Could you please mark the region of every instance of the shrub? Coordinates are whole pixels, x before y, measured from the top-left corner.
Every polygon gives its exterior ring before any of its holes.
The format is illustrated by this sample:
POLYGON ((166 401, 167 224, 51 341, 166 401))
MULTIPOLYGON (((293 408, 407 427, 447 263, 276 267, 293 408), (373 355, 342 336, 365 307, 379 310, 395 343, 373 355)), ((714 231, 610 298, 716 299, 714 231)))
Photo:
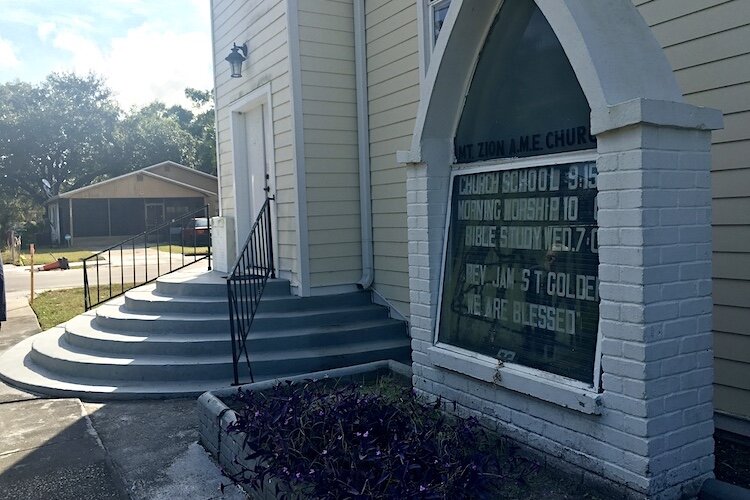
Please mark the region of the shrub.
POLYGON ((245 433, 243 457, 249 464, 235 479, 260 492, 269 479, 277 480, 277 496, 328 499, 361 498, 453 498, 478 498, 487 487, 485 470, 493 463, 495 442, 490 442, 476 420, 450 417, 440 411, 440 401, 428 406, 409 389, 392 383, 373 388, 351 385, 336 387, 326 383, 308 381, 300 384, 285 383, 263 392, 239 391, 234 402, 238 418, 229 431, 245 433))

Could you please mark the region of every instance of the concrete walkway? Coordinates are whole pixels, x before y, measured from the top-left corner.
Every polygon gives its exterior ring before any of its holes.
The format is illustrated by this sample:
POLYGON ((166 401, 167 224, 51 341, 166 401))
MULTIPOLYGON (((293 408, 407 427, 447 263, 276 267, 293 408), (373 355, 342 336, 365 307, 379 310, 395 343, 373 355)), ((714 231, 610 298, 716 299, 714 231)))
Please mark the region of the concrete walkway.
MULTIPOLYGON (((103 404, 83 403, 77 399, 49 399, 18 390, 0 382, 0 499, 72 499, 85 498, 108 499, 227 499, 238 500, 246 497, 230 485, 220 494, 220 483, 229 484, 198 443, 196 404, 194 400, 142 401, 103 404)), ((23 293, 13 293, 8 296, 9 318, 0 331, 0 352, 39 331, 38 322, 23 293)))

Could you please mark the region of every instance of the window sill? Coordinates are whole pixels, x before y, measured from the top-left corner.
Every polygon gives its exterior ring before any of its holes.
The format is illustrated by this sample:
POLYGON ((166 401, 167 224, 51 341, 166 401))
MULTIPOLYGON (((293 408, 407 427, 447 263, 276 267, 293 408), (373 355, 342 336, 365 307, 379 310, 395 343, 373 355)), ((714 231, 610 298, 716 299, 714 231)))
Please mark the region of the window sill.
POLYGON ((499 364, 499 361, 474 353, 442 344, 439 344, 428 349, 429 359, 436 366, 517 392, 587 414, 601 415, 601 395, 588 388, 576 387, 532 373, 518 367, 499 364))

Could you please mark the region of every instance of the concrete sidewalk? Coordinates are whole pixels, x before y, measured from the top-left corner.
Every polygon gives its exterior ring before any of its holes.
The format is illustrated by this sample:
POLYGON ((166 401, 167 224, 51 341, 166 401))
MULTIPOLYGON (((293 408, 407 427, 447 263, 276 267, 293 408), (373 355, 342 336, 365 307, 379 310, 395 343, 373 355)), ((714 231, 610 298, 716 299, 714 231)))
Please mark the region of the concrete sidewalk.
MULTIPOLYGON (((83 403, 77 399, 51 399, 18 390, 0 381, 0 499, 72 499, 85 498, 108 499, 225 499, 238 500, 246 497, 231 485, 221 495, 220 484, 229 484, 198 442, 196 404, 194 400, 144 401, 105 404, 83 403)), ((39 325, 24 293, 8 294, 8 320, 0 330, 0 353, 20 341, 39 332, 39 325)))

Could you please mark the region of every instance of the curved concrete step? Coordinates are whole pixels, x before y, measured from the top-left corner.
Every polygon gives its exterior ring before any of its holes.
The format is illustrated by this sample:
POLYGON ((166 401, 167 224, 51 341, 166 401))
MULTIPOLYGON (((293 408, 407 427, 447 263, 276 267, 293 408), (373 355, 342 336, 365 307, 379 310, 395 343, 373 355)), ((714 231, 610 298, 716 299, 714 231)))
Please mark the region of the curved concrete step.
MULTIPOLYGON (((96 324, 103 330, 119 332, 126 331, 146 331, 155 333, 174 332, 230 332, 229 318, 227 314, 150 313, 131 312, 125 306, 125 299, 120 297, 96 308, 96 324)), ((338 306, 331 306, 325 309, 317 309, 279 313, 258 312, 255 316, 252 329, 256 331, 271 329, 277 330, 304 326, 335 325, 361 320, 369 320, 387 317, 387 310, 380 306, 368 304, 356 307, 338 306)))
POLYGON ((216 296, 197 296, 179 295, 169 296, 158 293, 156 284, 150 284, 129 291, 124 294, 124 305, 127 310, 136 313, 178 313, 199 314, 228 314, 228 305, 226 293, 216 296))
MULTIPOLYGON (((174 381, 128 381, 88 378, 80 376, 70 376, 50 371, 34 363, 30 358, 31 347, 36 337, 31 337, 17 344, 0 356, 0 379, 24 390, 34 393, 59 397, 74 397, 93 402, 120 400, 177 398, 194 398, 209 390, 216 390, 231 387, 232 383, 231 378, 201 380, 193 379, 174 381)), ((263 373, 254 373, 255 382, 272 379, 282 380, 302 373, 297 372, 264 377, 263 373)), ((249 380, 244 364, 239 365, 241 380, 249 380)))
MULTIPOLYGON (((231 355, 205 355, 188 357, 167 355, 144 355, 122 356, 83 349, 69 344, 64 337, 64 329, 56 328, 34 336, 29 357, 34 363, 50 371, 64 375, 115 381, 119 380, 142 381, 175 381, 195 379, 223 379, 231 375, 233 370, 231 355)), ((296 349, 292 346, 280 346, 279 350, 250 353, 253 373, 270 379, 279 374, 303 373, 384 359, 403 361, 404 349, 409 343, 409 339, 396 339, 353 343, 348 345, 325 346, 296 349)))
MULTIPOLYGON (((231 352, 230 334, 169 332, 145 334, 141 332, 110 332, 100 329, 93 320, 93 316, 81 315, 68 322, 65 326, 65 340, 68 344, 84 349, 106 353, 121 354, 153 354, 191 356, 227 354, 231 352)), ((277 331, 253 331, 248 338, 250 346, 253 352, 279 349, 279 344, 290 345, 297 349, 330 345, 340 345, 347 342, 362 342, 395 338, 407 338, 403 322, 387 318, 342 325, 307 327, 277 331)))
POLYGON ((127 356, 88 350, 69 344, 64 337, 64 330, 55 329, 36 335, 29 355, 33 362, 52 372, 73 376, 80 376, 102 380, 163 381, 170 380, 174 381, 196 379, 219 379, 231 376, 232 370, 231 354, 190 356, 158 355, 150 354, 127 356))
POLYGON ((78 348, 93 351, 118 355, 133 355, 156 354, 190 357, 205 355, 224 355, 232 350, 229 335, 220 335, 213 333, 174 333, 148 334, 141 332, 126 332, 120 333, 104 331, 96 327, 92 317, 70 320, 65 326, 64 338, 67 343, 78 348))
MULTIPOLYGON (((202 271, 182 271, 162 276, 156 280, 156 289, 159 294, 167 296, 227 297, 226 273, 202 271)), ((277 295, 290 295, 290 284, 288 280, 276 279, 269 279, 264 290, 264 295, 268 296, 277 295)))
POLYGON ((60 397, 75 397, 88 401, 102 401, 139 399, 194 398, 206 391, 229 387, 232 383, 231 376, 221 379, 201 380, 192 378, 178 381, 147 381, 127 380, 129 381, 88 378, 80 376, 72 376, 51 371, 34 363, 30 356, 31 347, 35 337, 31 337, 14 346, 0 357, 0 379, 19 388, 35 393, 60 397))
MULTIPOLYGON (((156 290, 156 285, 151 284, 126 292, 124 305, 128 311, 140 313, 191 313, 214 314, 228 314, 228 303, 226 295, 222 296, 167 296, 160 293, 156 290)), ((327 296, 298 297, 289 295, 274 295, 266 296, 264 292, 259 308, 259 312, 285 312, 309 310, 335 304, 339 306, 353 306, 370 304, 370 294, 366 292, 357 292, 327 296)))

